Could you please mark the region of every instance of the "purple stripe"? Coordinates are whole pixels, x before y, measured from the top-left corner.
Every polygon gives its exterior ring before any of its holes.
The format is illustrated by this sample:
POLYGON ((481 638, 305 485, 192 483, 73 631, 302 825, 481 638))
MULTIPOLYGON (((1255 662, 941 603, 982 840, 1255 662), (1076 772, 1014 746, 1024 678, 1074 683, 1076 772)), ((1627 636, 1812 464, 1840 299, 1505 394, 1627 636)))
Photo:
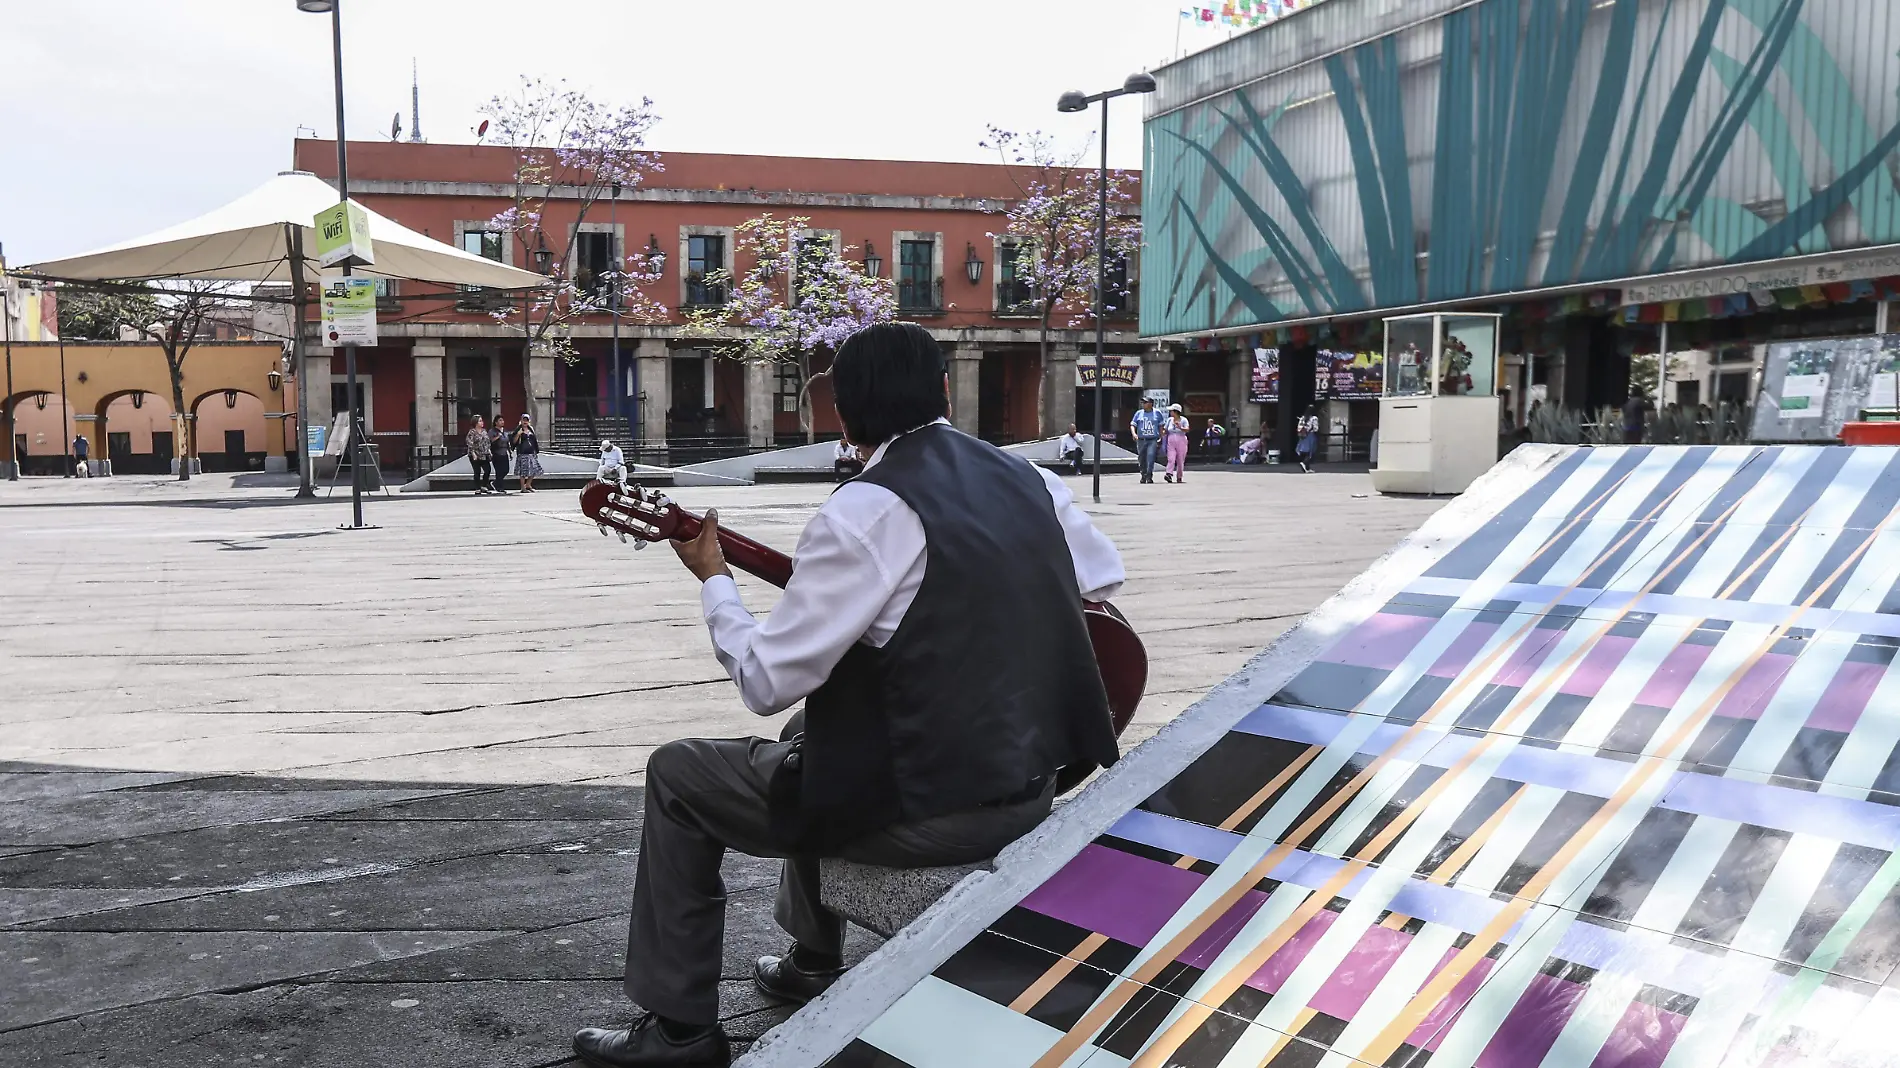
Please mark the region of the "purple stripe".
POLYGON ((1428 669, 1427 674, 1440 677, 1455 678, 1467 668, 1498 629, 1498 625, 1493 623, 1470 622, 1463 629, 1437 661, 1428 669))
POLYGON ((1632 637, 1606 635, 1596 640, 1589 652, 1558 687, 1560 693, 1593 698, 1614 674, 1636 640, 1632 637))
POLYGON ((1528 637, 1520 642, 1494 680, 1499 685, 1522 687, 1526 684, 1554 647, 1558 632, 1553 630, 1534 630, 1528 637))
POLYGON ((1757 719, 1793 664, 1795 657, 1789 654, 1765 653, 1749 667, 1743 676, 1723 698, 1715 710, 1715 715, 1739 719, 1757 719))
POLYGON ((1714 649, 1710 645, 1679 644, 1666 655, 1636 699, 1635 703, 1654 707, 1669 708, 1674 706, 1714 649))
MULTIPOLYGON (((1534 610, 1550 604, 1591 605, 1594 609, 1627 610, 1634 612, 1692 618, 1703 618, 1777 625, 1790 621, 1798 609, 1793 605, 1652 593, 1648 594, 1580 587, 1575 589, 1549 584, 1505 583, 1489 593, 1488 597, 1525 602, 1534 610)), ((1801 625, 1836 632, 1900 637, 1900 614, 1810 609, 1801 616, 1801 625)), ((1473 580, 1427 577, 1412 581, 1406 592, 1436 596, 1465 597, 1477 584, 1473 580)))
POLYGON ((1533 978, 1524 992, 1513 1006, 1475 1062, 1477 1068, 1538 1068, 1587 992, 1586 985, 1539 974, 1533 978))
POLYGON ((1624 1014, 1591 1064, 1591 1068, 1660 1068, 1688 1018, 1633 999, 1624 1014))
POLYGON ((1380 612, 1372 614, 1319 658, 1326 661, 1386 670, 1396 668, 1437 621, 1431 617, 1380 612))
POLYGON ((1852 730, 1867 706, 1875 689, 1888 669, 1887 665, 1852 660, 1844 662, 1815 706, 1806 725, 1808 728, 1846 733, 1852 730))

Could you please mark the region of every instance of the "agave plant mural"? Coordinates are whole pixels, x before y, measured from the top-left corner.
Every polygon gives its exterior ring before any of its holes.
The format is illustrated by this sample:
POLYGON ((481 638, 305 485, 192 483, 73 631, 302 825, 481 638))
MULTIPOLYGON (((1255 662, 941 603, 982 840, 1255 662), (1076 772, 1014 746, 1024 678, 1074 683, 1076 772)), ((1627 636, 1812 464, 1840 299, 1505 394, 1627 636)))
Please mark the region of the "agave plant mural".
POLYGON ((1900 63, 1890 52, 1900 13, 1845 0, 1485 0, 1427 24, 1364 43, 1149 120, 1147 140, 1148 254, 1169 266, 1172 284, 1143 287, 1143 332, 1171 333, 1509 292, 1900 241, 1900 189, 1890 160, 1900 146, 1900 63), (1855 16, 1877 23, 1875 31, 1832 35, 1852 47, 1858 87, 1816 29, 1855 16), (1400 59, 1436 44, 1438 61, 1406 68, 1400 59))

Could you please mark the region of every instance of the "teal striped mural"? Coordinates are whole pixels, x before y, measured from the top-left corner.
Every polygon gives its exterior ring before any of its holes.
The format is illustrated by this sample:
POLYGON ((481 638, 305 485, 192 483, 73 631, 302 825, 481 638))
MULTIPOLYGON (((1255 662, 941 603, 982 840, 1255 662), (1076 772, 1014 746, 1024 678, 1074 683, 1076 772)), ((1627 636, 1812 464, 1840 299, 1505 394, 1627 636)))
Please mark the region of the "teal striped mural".
MULTIPOLYGON (((1485 0, 1370 41, 1348 41, 1267 77, 1227 79, 1239 87, 1177 106, 1146 121, 1144 335, 1173 334, 1528 290, 1900 241, 1900 191, 1892 158, 1900 144, 1900 5, 1859 0, 1485 0)), ((1298 34, 1297 18, 1255 32, 1298 34)))

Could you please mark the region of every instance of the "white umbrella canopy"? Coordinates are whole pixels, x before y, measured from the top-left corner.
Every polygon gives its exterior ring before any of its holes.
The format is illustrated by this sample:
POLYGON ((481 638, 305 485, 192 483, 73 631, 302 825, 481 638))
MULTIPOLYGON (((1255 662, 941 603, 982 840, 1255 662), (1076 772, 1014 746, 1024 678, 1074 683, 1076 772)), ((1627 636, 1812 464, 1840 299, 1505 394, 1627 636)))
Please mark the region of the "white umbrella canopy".
MULTIPOLYGON (((197 218, 145 236, 82 255, 31 265, 32 272, 51 278, 73 280, 220 279, 260 282, 292 282, 286 223, 300 227, 306 277, 315 278, 321 269, 314 257, 316 242, 312 221, 315 214, 338 203, 336 189, 310 172, 287 170, 242 197, 197 218)), ((480 257, 411 230, 366 208, 375 264, 354 268, 357 275, 501 289, 526 289, 547 283, 540 275, 480 257)))

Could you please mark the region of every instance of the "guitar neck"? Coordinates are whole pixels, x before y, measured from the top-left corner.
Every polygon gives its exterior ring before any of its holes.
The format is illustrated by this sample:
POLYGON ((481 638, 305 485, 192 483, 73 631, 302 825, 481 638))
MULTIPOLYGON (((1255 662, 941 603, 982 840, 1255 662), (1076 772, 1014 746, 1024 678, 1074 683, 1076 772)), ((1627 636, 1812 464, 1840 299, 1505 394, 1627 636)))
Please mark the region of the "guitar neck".
MULTIPOLYGON (((793 569, 793 560, 780 552, 721 526, 718 532, 719 544, 728 563, 781 589, 788 585, 793 569)), ((681 511, 676 539, 688 540, 698 537, 703 527, 700 518, 681 511)))

